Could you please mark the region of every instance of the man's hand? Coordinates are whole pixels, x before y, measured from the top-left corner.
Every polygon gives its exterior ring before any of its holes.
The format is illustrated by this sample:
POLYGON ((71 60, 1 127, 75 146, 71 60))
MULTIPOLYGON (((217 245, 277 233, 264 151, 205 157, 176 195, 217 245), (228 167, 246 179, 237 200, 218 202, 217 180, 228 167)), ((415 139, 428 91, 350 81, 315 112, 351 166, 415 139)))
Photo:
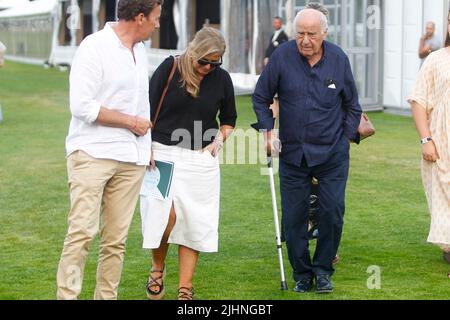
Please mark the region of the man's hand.
POLYGON ((431 141, 423 145, 422 150, 423 158, 424 160, 429 162, 433 162, 433 163, 440 159, 440 157, 438 152, 436 146, 433 141, 431 141))
POLYGON ((431 36, 427 33, 423 35, 421 39, 425 41, 426 40, 432 39, 431 38, 431 36))
POLYGON ((431 53, 433 48, 432 45, 429 45, 424 48, 424 49, 427 53, 431 53))
POLYGON ((281 152, 282 148, 281 142, 278 138, 274 133, 273 131, 269 131, 269 132, 264 133, 264 137, 266 146, 266 151, 268 156, 271 156, 275 158, 278 157, 281 152))
POLYGON ((144 118, 139 117, 135 116, 131 122, 130 121, 129 130, 132 132, 137 136, 142 137, 140 136, 145 136, 152 127, 152 125, 150 121, 144 118))

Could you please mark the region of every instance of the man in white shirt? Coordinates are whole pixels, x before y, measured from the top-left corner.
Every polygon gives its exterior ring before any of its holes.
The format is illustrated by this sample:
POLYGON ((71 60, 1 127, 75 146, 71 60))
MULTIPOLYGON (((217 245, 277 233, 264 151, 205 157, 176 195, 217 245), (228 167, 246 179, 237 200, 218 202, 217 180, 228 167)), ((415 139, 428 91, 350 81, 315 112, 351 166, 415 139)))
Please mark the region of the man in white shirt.
POLYGON ((72 65, 70 77, 70 107, 72 115, 69 132, 66 141, 68 176, 70 191, 71 208, 68 219, 69 225, 57 273, 57 299, 77 299, 81 291, 85 264, 91 244, 99 230, 101 235, 96 287, 94 299, 99 300, 111 300, 116 299, 122 271, 125 252, 125 245, 146 167, 150 163, 151 136, 150 108, 148 94, 148 67, 147 54, 142 41, 148 40, 155 29, 159 27, 159 22, 163 0, 119 0, 117 9, 119 21, 115 23, 107 23, 104 29, 89 36, 80 44, 72 65))

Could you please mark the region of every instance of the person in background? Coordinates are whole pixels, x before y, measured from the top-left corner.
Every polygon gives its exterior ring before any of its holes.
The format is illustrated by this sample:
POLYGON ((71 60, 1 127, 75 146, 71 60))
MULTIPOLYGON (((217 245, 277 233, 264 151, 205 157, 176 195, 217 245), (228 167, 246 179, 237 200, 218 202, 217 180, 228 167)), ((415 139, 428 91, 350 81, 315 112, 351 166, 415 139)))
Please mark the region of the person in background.
POLYGON ((264 65, 265 66, 267 65, 271 56, 276 49, 282 44, 290 40, 289 39, 289 38, 283 29, 283 22, 282 18, 277 16, 278 17, 274 17, 273 22, 273 27, 275 30, 273 34, 271 36, 269 44, 265 52, 264 65))
POLYGON ((218 251, 218 240, 220 185, 219 153, 224 143, 233 131, 237 117, 233 84, 229 73, 221 68, 222 57, 226 49, 225 40, 219 31, 210 27, 204 27, 198 32, 184 53, 179 57, 168 57, 156 70, 150 82, 150 102, 152 106, 152 118, 155 124, 152 133, 153 142, 152 147, 154 160, 174 162, 173 178, 169 197, 165 200, 158 200, 148 196, 141 196, 141 209, 143 232, 143 248, 152 250, 152 266, 146 288, 148 298, 152 300, 161 300, 165 294, 166 257, 170 244, 178 245, 179 267, 178 300, 192 300, 194 295, 193 279, 200 252, 213 253, 218 251), (164 99, 158 116, 155 120, 157 108, 175 61, 177 61, 175 72, 164 99))
POLYGON ((4 57, 6 50, 7 49, 5 45, 0 41, 0 67, 3 67, 4 65, 4 57))
MULTIPOLYGON (((273 20, 273 27, 275 31, 271 36, 268 47, 265 52, 264 65, 265 67, 268 64, 271 56, 278 47, 285 42, 289 41, 289 38, 283 29, 283 19, 277 15, 273 20)), ((271 109, 273 113, 274 118, 278 120, 279 108, 279 103, 277 98, 275 97, 272 106, 271 104, 271 109)))
POLYGON ((428 241, 440 247, 445 261, 450 264, 450 93, 449 89, 450 69, 450 11, 449 13, 445 48, 439 50, 430 54, 424 63, 419 73, 416 83, 408 101, 411 105, 414 121, 419 134, 422 147, 422 177, 426 196, 431 217, 431 224, 428 241))
POLYGON ((441 41, 435 34, 435 23, 433 22, 428 22, 426 25, 426 33, 421 37, 419 47, 419 58, 420 58, 422 62, 421 61, 422 65, 423 63, 428 56, 433 52, 440 49, 442 45, 441 46, 441 41))
POLYGON ((68 178, 70 193, 70 211, 68 219, 69 225, 57 272, 57 298, 61 300, 76 300, 81 292, 85 265, 93 241, 100 229, 100 247, 94 300, 116 300, 124 261, 126 242, 146 168, 150 163, 151 148, 150 121, 150 107, 148 97, 148 56, 142 41, 148 40, 155 29, 159 28, 162 0, 119 0, 117 10, 119 22, 105 24, 104 29, 89 36, 80 44, 73 62, 70 75, 70 108, 72 115, 69 132, 66 142, 68 178))
MULTIPOLYGON (((6 47, 0 40, 0 67, 1 69, 4 65, 4 56, 6 51, 6 47)), ((3 115, 1 103, 0 104, 0 122, 3 121, 3 115)))

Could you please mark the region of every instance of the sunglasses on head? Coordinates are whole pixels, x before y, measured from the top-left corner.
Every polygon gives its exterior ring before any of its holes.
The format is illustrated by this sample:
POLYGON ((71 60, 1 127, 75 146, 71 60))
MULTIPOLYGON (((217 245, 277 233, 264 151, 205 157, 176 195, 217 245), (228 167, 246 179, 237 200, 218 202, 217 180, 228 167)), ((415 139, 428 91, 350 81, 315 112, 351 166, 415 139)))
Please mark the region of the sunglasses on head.
POLYGON ((210 65, 212 68, 221 66, 222 64, 222 58, 220 58, 220 61, 211 61, 204 59, 199 59, 198 62, 199 65, 204 66, 210 65))

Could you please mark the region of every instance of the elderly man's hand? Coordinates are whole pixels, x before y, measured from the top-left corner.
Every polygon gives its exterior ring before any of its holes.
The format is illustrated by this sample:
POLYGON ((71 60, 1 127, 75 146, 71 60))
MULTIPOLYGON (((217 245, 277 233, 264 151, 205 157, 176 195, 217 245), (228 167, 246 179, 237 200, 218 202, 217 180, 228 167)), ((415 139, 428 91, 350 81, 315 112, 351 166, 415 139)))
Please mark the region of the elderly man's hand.
POLYGON ((273 131, 264 134, 267 155, 269 155, 275 158, 278 157, 281 152, 282 148, 281 142, 273 131))

